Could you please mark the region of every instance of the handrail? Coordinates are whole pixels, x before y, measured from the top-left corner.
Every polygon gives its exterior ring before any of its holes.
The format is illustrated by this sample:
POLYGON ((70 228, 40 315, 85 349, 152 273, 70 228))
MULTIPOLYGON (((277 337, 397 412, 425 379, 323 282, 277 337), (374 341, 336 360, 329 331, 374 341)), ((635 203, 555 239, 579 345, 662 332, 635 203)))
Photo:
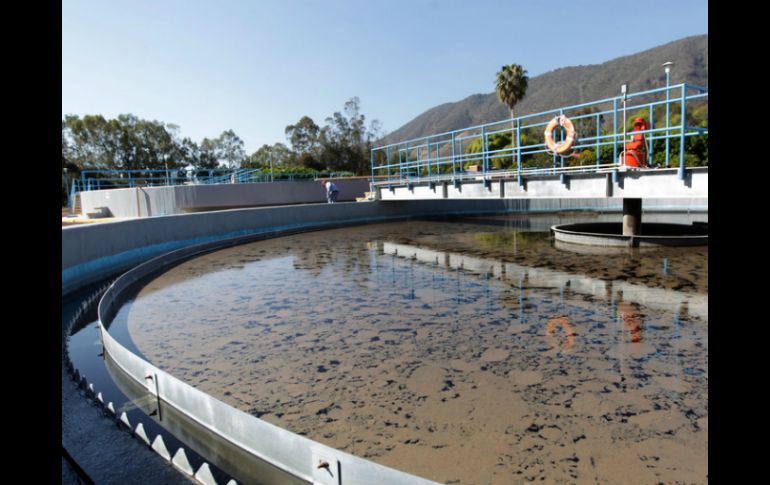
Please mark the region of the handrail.
POLYGON ((208 185, 217 184, 244 183, 265 183, 279 181, 313 180, 320 177, 327 178, 337 178, 349 176, 352 172, 278 172, 272 173, 263 171, 259 168, 248 168, 229 171, 207 169, 188 171, 175 169, 165 170, 149 169, 145 170, 89 169, 80 171, 80 180, 73 180, 73 186, 77 181, 80 191, 123 188, 132 188, 140 186, 208 185), (185 176, 180 176, 180 172, 185 172, 185 176))
MULTIPOLYGON (((585 132, 572 149, 592 150, 595 154, 596 171, 603 161, 608 162, 606 154, 602 155, 602 148, 612 147, 611 160, 619 166, 618 154, 622 155, 631 132, 626 130, 623 122, 628 114, 634 117, 642 110, 647 110, 650 126, 648 130, 633 132, 646 135, 648 159, 653 161, 654 141, 666 140, 665 166, 670 167, 670 150, 684 144, 687 137, 708 135, 708 128, 687 126, 686 108, 691 101, 706 100, 708 96, 707 88, 685 83, 674 85, 562 107, 403 141, 375 147, 371 151, 371 180, 384 175, 391 184, 403 179, 423 181, 437 180, 448 174, 466 173, 466 164, 472 161, 481 165, 481 170, 473 175, 489 175, 491 162, 503 158, 510 160, 518 173, 526 172, 526 158, 536 154, 549 153, 552 173, 565 167, 565 158, 547 152, 544 142, 521 144, 524 129, 530 130, 547 125, 553 116, 567 114, 575 121, 588 125, 580 128, 585 132), (490 148, 491 136, 511 133, 510 145, 502 148, 490 148), (680 121, 673 126, 669 113, 675 104, 680 121), (656 120, 655 108, 666 108, 665 120, 656 120), (469 150, 471 143, 480 143, 480 149, 469 150), (597 111, 578 112, 592 107, 597 111), (662 94, 666 94, 663 99, 655 99, 662 94), (605 126, 613 127, 608 131, 605 126)), ((679 150, 679 176, 684 179, 684 150, 679 150)))

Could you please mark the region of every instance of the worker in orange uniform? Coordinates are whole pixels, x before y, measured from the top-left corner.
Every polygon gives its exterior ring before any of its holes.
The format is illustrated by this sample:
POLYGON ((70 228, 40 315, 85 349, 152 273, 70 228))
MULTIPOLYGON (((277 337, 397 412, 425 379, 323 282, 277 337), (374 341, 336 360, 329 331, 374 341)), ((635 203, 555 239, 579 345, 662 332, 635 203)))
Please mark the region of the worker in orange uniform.
MULTIPOLYGON (((622 156, 623 160, 622 164, 629 168, 640 168, 647 167, 647 158, 645 138, 642 132, 632 136, 632 141, 625 144, 625 149, 622 156)), ((635 118, 632 133, 648 130, 649 126, 644 118, 635 118)))
POLYGON ((622 320, 625 327, 630 333, 632 343, 637 343, 642 341, 643 333, 643 320, 640 314, 631 304, 623 302, 618 305, 618 312, 622 320))

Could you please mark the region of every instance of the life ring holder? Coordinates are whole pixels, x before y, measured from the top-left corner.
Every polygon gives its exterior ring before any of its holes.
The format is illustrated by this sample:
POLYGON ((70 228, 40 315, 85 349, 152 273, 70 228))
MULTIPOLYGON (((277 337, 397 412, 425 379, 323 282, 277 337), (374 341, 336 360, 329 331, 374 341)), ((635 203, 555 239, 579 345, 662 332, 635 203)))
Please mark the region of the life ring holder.
POLYGON ((623 149, 618 158, 618 167, 620 171, 633 170, 638 170, 642 168, 642 162, 639 156, 635 150, 627 150, 623 149), (633 166, 626 164, 626 158, 627 154, 633 156, 636 161, 636 166, 633 166))
POLYGON ((547 125, 544 133, 546 149, 551 153, 564 157, 569 156, 572 148, 577 139, 577 135, 573 123, 564 114, 553 118, 547 125), (563 142, 556 143, 553 136, 553 132, 559 125, 567 130, 567 136, 563 142))

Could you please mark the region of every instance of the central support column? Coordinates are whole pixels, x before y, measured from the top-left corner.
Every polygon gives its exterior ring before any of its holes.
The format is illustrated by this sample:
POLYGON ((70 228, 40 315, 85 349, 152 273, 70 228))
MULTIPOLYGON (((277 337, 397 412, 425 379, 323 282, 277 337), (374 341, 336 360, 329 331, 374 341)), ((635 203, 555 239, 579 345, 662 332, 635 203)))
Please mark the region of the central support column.
POLYGON ((622 234, 625 236, 633 236, 641 234, 642 210, 642 198, 623 198, 623 213, 622 234))

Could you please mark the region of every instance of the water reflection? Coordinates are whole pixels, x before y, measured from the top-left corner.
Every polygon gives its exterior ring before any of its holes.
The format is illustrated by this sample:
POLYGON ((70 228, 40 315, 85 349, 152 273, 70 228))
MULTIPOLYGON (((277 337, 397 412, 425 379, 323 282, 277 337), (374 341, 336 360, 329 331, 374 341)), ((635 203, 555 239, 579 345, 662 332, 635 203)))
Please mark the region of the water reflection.
POLYGON ((632 343, 637 343, 642 341, 643 325, 643 315, 631 304, 625 302, 618 305, 618 314, 623 323, 623 324, 630 335, 632 343))
POLYGON ((127 315, 132 339, 152 362, 201 389, 256 416, 351 453, 439 481, 462 483, 505 483, 528 480, 604 483, 647 483, 675 481, 705 483, 707 439, 707 249, 676 248, 631 254, 593 255, 566 253, 552 246, 547 230, 555 218, 483 218, 449 222, 421 221, 366 226, 292 236, 220 251, 185 263, 150 283, 139 295, 127 315))
MULTIPOLYGON (((556 343, 553 345, 553 349, 563 352, 568 350, 573 347, 574 341, 575 333, 566 316, 562 315, 548 319, 546 330, 546 336, 553 337, 556 332, 557 328, 563 331, 564 335, 566 336, 566 340, 562 343, 556 343)), ((555 341, 557 339, 551 339, 555 341)))
MULTIPOLYGON (((570 273, 543 267, 533 267, 486 258, 482 258, 461 253, 437 251, 424 247, 386 242, 380 242, 380 251, 385 254, 429 264, 442 264, 448 268, 460 270, 481 276, 485 280, 490 277, 504 281, 513 281, 520 291, 525 288, 536 290, 549 289, 562 291, 568 289, 573 294, 580 294, 609 302, 613 302, 613 294, 621 295, 626 300, 660 309, 674 311, 684 304, 693 309, 696 316, 707 319, 707 295, 660 288, 656 288, 624 281, 642 274, 647 262, 638 254, 624 254, 615 281, 589 277, 576 273, 570 273)), ((539 234, 529 239, 543 244, 548 235, 539 234)))

